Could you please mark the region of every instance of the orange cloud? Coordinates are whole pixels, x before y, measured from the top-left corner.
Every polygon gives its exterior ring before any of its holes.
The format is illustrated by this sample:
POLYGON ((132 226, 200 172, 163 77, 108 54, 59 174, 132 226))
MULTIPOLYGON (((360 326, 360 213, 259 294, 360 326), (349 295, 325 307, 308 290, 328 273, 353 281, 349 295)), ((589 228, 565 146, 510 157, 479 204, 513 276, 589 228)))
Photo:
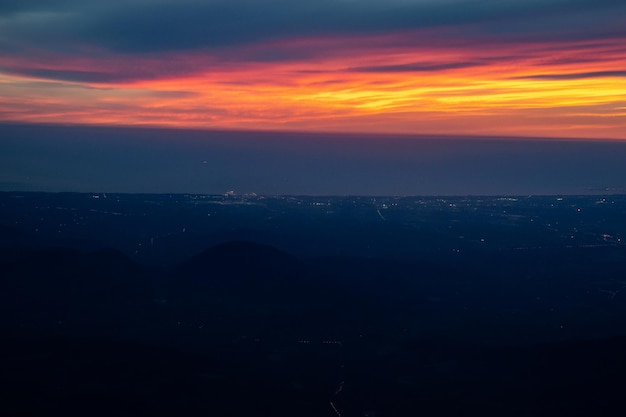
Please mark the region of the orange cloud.
POLYGON ((399 133, 417 133, 612 138, 626 139, 626 53, 621 39, 612 40, 529 43, 438 40, 429 46, 414 46, 402 39, 429 36, 428 32, 338 38, 324 37, 277 41, 225 51, 219 56, 197 52, 172 54, 168 56, 120 56, 49 60, 35 65, 26 59, 9 61, 0 74, 0 119, 14 122, 71 123, 209 128, 399 133))

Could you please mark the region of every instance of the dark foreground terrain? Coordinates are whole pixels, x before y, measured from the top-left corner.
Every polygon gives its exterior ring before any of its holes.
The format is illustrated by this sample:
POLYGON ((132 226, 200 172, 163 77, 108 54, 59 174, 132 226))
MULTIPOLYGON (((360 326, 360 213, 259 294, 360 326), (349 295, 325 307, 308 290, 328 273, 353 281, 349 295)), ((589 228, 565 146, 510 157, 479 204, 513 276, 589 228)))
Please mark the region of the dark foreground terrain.
POLYGON ((0 193, 0 413, 9 416, 377 416, 625 416, 626 354, 626 196, 565 197, 377 198, 367 197, 333 198, 295 197, 0 193))

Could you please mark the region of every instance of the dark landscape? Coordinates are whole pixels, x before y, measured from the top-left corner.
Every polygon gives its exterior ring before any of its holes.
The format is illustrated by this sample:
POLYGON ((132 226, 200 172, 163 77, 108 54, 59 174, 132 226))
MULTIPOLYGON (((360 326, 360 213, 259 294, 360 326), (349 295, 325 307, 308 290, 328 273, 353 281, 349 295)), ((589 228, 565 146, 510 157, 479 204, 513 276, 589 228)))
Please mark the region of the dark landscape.
POLYGON ((0 256, 1 288, 0 411, 6 416, 172 416, 461 416, 583 416, 624 415, 626 379, 626 195, 463 197, 305 197, 293 196, 2 192, 0 196, 0 256))
POLYGON ((625 417, 626 407, 626 1, 622 0, 262 0, 0 0, 0 417, 625 417))

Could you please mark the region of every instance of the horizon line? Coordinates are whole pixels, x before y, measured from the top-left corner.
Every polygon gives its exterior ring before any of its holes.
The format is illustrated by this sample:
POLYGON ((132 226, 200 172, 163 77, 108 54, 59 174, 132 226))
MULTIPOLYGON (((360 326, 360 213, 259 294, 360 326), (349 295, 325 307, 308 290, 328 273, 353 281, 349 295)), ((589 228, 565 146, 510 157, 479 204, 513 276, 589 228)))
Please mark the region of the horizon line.
POLYGON ((522 198, 545 197, 591 197, 614 196, 626 196, 626 189, 616 189, 610 192, 610 187, 606 187, 605 193, 595 193, 602 190, 589 190, 590 194, 572 193, 544 193, 522 194, 515 193, 511 194, 409 194, 402 195, 366 194, 275 194, 239 193, 229 194, 231 191, 224 193, 205 193, 183 192, 126 192, 104 191, 50 191, 28 190, 0 190, 0 194, 78 194, 96 196, 110 195, 137 196, 196 196, 219 197, 238 199, 247 198, 256 198, 260 199, 267 198, 522 198))
POLYGON ((520 136, 489 134, 482 135, 470 134, 465 135, 449 133, 413 133, 352 131, 279 129, 266 129, 258 128, 254 129, 238 128, 188 127, 168 125, 163 126, 147 124, 102 124, 80 123, 52 123, 36 122, 28 123, 13 121, 0 121, 0 127, 35 128, 84 128, 112 130, 160 131, 191 132, 199 133, 256 134, 296 135, 309 136, 332 136, 353 137, 358 136, 372 138, 378 137, 403 138, 417 140, 431 139, 446 140, 508 141, 569 142, 592 142, 596 143, 607 142, 626 142, 626 137, 622 138, 613 137, 599 138, 556 136, 520 136))

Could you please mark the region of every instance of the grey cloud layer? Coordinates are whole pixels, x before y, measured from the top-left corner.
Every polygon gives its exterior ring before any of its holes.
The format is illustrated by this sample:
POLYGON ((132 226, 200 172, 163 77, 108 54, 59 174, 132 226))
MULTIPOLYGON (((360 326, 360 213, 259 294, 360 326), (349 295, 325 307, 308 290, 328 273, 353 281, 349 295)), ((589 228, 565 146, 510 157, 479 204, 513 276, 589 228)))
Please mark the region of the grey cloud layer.
POLYGON ((439 26, 482 23, 486 32, 537 30, 542 31, 565 29, 570 21, 564 16, 595 13, 606 21, 595 21, 585 29, 615 27, 619 28, 626 11, 626 4, 620 0, 590 0, 500 1, 493 0, 475 1, 459 0, 455 1, 393 0, 380 1, 318 0, 274 0, 262 1, 240 0, 216 1, 173 1, 117 0, 107 1, 45 0, 28 1, 6 0, 0 3, 0 36, 6 48, 8 42, 40 42, 44 45, 59 42, 84 43, 119 52, 149 52, 224 46, 255 42, 266 39, 327 34, 366 33, 439 26), (502 25, 502 18, 510 22, 502 25))

